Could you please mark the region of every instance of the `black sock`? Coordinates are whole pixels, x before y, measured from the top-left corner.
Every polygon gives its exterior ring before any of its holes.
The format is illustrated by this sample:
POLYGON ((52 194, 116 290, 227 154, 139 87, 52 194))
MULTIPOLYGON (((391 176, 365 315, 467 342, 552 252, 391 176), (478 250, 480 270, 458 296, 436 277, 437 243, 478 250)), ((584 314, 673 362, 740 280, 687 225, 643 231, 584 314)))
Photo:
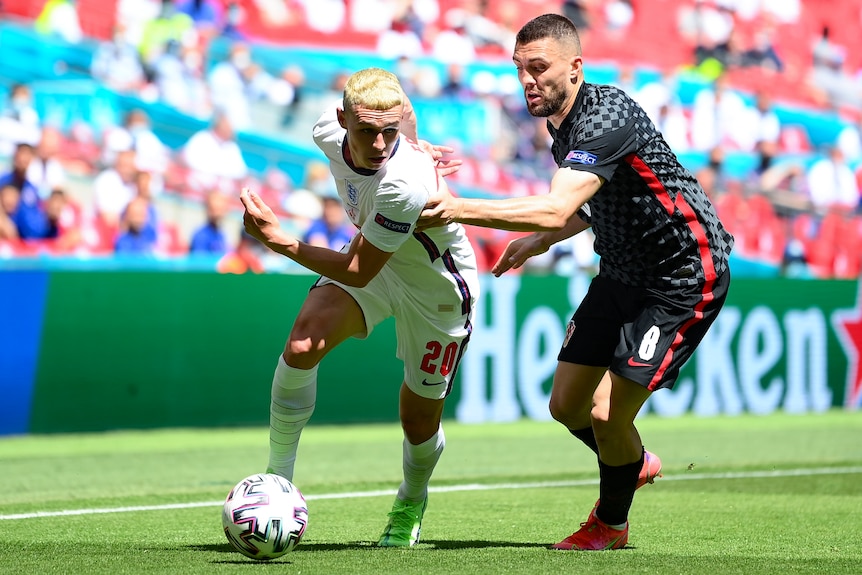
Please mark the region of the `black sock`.
POLYGON ((570 433, 581 441, 595 453, 598 455, 598 448, 593 429, 592 427, 587 427, 587 428, 575 430, 569 429, 570 433))
POLYGON ((639 474, 644 462, 643 451, 638 461, 620 466, 609 466, 599 460, 600 476, 600 502, 595 515, 603 522, 609 525, 620 525, 626 522, 633 498, 639 474))

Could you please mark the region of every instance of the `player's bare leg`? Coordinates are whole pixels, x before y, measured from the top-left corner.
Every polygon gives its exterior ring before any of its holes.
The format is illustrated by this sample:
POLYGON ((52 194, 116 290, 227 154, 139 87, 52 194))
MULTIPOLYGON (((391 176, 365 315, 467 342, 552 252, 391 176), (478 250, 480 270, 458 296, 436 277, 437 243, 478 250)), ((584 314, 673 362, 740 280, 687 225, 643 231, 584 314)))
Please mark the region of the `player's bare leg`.
POLYGON ((353 298, 340 288, 329 284, 311 289, 295 321, 284 351, 278 362, 272 382, 270 417, 270 452, 268 470, 292 480, 298 444, 301 433, 313 412, 316 399, 317 367, 321 359, 336 346, 349 337, 365 331, 364 317, 360 308, 353 298))

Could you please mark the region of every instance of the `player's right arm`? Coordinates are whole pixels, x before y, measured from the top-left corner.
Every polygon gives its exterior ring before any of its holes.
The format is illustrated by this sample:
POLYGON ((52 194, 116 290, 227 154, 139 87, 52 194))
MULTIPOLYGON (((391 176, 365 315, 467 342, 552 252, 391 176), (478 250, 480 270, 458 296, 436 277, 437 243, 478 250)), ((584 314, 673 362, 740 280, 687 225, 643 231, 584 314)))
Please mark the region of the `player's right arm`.
POLYGON ((280 226, 278 219, 272 211, 258 195, 244 188, 239 196, 245 208, 243 219, 245 230, 270 249, 293 260, 310 270, 346 285, 357 287, 363 287, 375 277, 393 254, 380 250, 365 238, 362 233, 356 234, 347 251, 341 252, 308 244, 285 232, 280 226))

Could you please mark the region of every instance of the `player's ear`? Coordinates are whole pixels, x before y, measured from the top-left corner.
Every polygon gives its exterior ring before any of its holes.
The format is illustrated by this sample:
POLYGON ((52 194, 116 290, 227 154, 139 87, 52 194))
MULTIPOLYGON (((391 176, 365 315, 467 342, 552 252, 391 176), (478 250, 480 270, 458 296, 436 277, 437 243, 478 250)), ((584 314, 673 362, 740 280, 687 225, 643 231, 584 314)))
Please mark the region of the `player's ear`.
POLYGON ((336 113, 337 111, 337 119, 339 124, 343 129, 347 129, 346 123, 345 114, 344 110, 340 108, 337 108, 336 113))
POLYGON ((576 85, 581 76, 583 64, 581 56, 574 56, 571 61, 570 72, 569 71, 570 78, 570 82, 576 85))

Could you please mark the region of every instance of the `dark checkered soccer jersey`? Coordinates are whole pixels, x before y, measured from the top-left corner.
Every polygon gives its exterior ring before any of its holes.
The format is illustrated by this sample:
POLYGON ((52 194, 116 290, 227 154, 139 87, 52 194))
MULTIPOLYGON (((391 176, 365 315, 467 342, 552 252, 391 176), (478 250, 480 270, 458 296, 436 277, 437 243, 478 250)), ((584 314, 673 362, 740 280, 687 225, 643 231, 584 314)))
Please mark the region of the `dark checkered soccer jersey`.
POLYGON ((692 286, 713 280, 727 269, 734 238, 722 226, 711 202, 695 178, 682 165, 641 107, 623 91, 612 86, 583 83, 571 112, 557 130, 547 124, 553 139, 553 154, 558 166, 591 172, 603 177, 607 181, 577 214, 591 225, 596 237, 595 249, 600 258, 600 275, 617 280, 624 284, 643 287, 692 286))

